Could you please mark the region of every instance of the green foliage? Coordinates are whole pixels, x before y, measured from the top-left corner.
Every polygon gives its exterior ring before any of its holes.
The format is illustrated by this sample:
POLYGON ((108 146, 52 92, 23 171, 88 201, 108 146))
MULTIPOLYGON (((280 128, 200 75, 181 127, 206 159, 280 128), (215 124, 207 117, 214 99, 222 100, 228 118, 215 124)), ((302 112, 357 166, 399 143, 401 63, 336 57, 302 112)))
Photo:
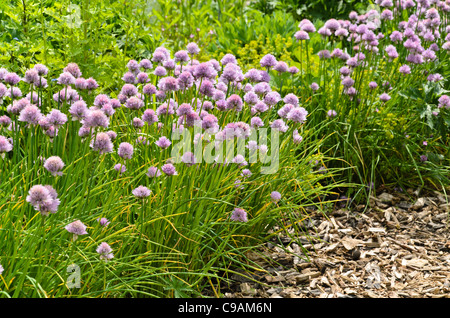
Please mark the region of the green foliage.
POLYGON ((217 36, 216 40, 211 42, 207 48, 211 58, 219 59, 224 55, 228 53, 235 55, 238 60, 247 68, 255 68, 259 67, 259 62, 262 57, 267 54, 273 54, 277 59, 282 60, 291 65, 293 61, 292 52, 297 51, 298 44, 293 39, 292 35, 297 27, 297 21, 293 19, 291 15, 278 11, 270 15, 265 15, 258 11, 248 10, 246 15, 237 17, 235 21, 224 23, 216 30, 217 36))
POLYGON ((369 5, 373 3, 372 1, 356 0, 339 0, 335 1, 321 0, 315 0, 311 1, 305 0, 251 0, 250 7, 260 11, 267 15, 271 14, 275 11, 280 11, 289 13, 297 20, 308 19, 312 21, 321 20, 327 20, 331 18, 340 19, 347 19, 350 12, 353 11, 365 11, 369 5))

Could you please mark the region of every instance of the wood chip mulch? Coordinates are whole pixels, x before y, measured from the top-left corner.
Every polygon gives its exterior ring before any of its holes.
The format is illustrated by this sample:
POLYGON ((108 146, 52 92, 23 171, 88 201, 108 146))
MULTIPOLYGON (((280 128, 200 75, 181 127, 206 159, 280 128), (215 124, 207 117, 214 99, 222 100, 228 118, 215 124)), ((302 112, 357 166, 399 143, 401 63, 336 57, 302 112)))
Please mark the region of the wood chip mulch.
POLYGON ((310 211, 306 228, 308 235, 300 234, 280 235, 259 250, 247 254, 248 259, 260 265, 263 270, 232 275, 229 284, 221 287, 220 293, 223 297, 230 298, 450 298, 450 239, 449 235, 450 205, 442 194, 436 192, 431 196, 419 197, 412 201, 405 194, 384 192, 370 199, 370 208, 363 211, 363 206, 348 208, 336 208, 328 215, 315 211, 310 211))

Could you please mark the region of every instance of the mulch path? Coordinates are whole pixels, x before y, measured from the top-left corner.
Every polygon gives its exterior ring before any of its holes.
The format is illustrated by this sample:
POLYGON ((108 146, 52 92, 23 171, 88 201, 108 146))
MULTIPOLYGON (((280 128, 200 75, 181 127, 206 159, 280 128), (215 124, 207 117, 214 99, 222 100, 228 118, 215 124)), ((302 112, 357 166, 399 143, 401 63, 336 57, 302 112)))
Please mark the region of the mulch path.
POLYGON ((450 240, 449 236, 450 206, 442 194, 434 193, 430 196, 418 197, 414 200, 402 193, 391 193, 384 192, 371 199, 368 209, 364 210, 364 206, 348 208, 336 208, 327 215, 317 211, 309 211, 309 218, 305 229, 309 234, 309 238, 304 233, 279 236, 257 251, 248 253, 247 257, 265 270, 232 275, 228 286, 222 286, 220 291, 224 297, 238 298, 450 298, 450 240))

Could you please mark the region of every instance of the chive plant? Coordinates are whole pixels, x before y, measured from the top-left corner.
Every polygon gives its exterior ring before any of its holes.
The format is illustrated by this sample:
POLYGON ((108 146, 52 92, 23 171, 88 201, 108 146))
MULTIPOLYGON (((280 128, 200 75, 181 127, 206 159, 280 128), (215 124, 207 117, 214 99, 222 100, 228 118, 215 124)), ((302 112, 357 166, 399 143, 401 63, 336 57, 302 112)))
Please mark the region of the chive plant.
POLYGON ((301 105, 309 111, 307 127, 311 127, 327 121, 331 123, 325 132, 327 136, 332 135, 326 143, 326 149, 332 149, 332 157, 336 159, 329 167, 354 167, 343 171, 341 178, 361 184, 362 194, 374 189, 369 184, 388 185, 393 188, 428 187, 445 191, 448 186, 448 171, 449 107, 438 101, 448 99, 449 86, 445 76, 448 72, 450 30, 448 1, 395 1, 379 0, 374 3, 378 6, 360 14, 352 11, 347 20, 332 19, 314 24, 306 18, 299 23, 299 30, 292 34, 299 43, 300 57, 309 54, 308 45, 313 40, 320 64, 311 66, 311 59, 302 59, 299 72, 292 76, 290 83, 294 93, 301 98, 301 105), (426 147, 421 143, 425 140, 430 141, 426 147))
POLYGON ((3 82, 8 91, 20 86, 23 92, 35 92, 38 99, 12 95, 4 99, 0 142, 1 162, 0 237, 2 274, 1 287, 3 297, 172 297, 183 295, 201 295, 203 288, 220 283, 224 272, 255 267, 245 256, 246 252, 265 242, 277 224, 282 224, 288 235, 290 228, 301 229, 307 206, 322 204, 324 196, 337 185, 330 178, 336 171, 321 168, 329 159, 320 146, 327 138, 320 137, 321 125, 305 130, 308 113, 299 103, 299 99, 285 86, 282 94, 272 89, 270 73, 278 61, 269 55, 262 60, 262 68, 245 74, 232 55, 218 61, 199 62, 196 58, 200 50, 193 41, 183 50, 172 54, 164 47, 158 47, 151 56, 139 62, 131 59, 123 71, 123 86, 116 96, 103 93, 94 79, 83 74, 77 64, 69 63, 55 80, 42 85, 48 70, 41 64, 27 71, 36 78, 28 82, 3 82))

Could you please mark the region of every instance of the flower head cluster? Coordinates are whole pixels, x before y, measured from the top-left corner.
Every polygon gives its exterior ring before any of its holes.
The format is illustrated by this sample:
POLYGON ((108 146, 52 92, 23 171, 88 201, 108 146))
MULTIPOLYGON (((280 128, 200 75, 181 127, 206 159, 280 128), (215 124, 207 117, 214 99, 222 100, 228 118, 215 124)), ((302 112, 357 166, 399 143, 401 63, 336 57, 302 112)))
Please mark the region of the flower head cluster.
POLYGON ((60 203, 60 201, 57 197, 57 194, 53 187, 49 185, 36 185, 31 187, 25 200, 29 203, 38 211, 44 216, 46 216, 50 213, 56 213, 60 203))

